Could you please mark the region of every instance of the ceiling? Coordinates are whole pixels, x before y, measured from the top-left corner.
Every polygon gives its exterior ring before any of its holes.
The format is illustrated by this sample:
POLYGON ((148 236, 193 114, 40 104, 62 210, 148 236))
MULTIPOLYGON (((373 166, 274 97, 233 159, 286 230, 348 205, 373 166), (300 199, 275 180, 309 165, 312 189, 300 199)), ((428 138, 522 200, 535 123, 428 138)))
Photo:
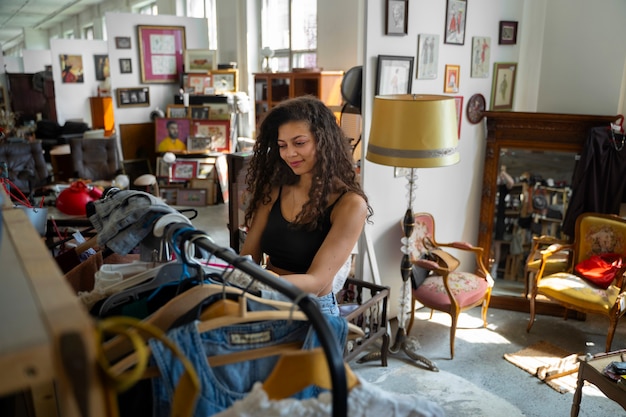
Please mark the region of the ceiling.
POLYGON ((24 29, 46 30, 56 26, 65 20, 84 11, 93 5, 101 3, 104 0, 0 0, 0 44, 3 50, 12 46, 20 40, 24 29))

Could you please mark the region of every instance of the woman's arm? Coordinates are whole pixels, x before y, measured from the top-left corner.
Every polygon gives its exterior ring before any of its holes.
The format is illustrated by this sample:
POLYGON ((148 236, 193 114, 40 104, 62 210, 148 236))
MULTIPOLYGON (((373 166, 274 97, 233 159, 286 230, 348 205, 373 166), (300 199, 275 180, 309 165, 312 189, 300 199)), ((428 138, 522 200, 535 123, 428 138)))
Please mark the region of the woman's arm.
POLYGON ((351 192, 342 197, 333 210, 331 216, 331 228, 326 238, 317 252, 309 269, 306 274, 297 274, 281 275, 282 278, 290 282, 302 290, 311 293, 316 296, 323 296, 332 291, 333 279, 350 255, 359 238, 365 224, 367 213, 367 205, 363 197, 351 192))
POLYGON ((261 238, 266 226, 269 216, 270 211, 274 202, 277 197, 277 192, 273 192, 269 203, 261 205, 257 208, 254 214, 244 242, 240 252, 241 255, 250 255, 257 264, 261 263, 263 254, 261 250, 261 238))

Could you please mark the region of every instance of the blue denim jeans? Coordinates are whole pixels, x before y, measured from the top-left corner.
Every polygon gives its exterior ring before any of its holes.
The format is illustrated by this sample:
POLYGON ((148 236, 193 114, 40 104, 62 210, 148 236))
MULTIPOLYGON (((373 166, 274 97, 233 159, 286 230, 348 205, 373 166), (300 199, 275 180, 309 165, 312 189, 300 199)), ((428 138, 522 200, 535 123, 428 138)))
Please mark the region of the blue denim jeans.
MULTIPOLYGON (((321 312, 326 315, 339 316, 340 314, 337 302, 334 294, 332 292, 324 296, 318 297, 313 298, 318 302, 321 312)), ((291 302, 291 300, 286 296, 276 291, 265 290, 261 290, 262 298, 291 302)))
MULTIPOLYGON (((170 339, 176 343, 193 364, 201 383, 201 393, 196 406, 194 416, 203 417, 225 410, 235 401, 245 397, 256 381, 263 381, 268 377, 279 358, 274 356, 236 363, 214 368, 207 363, 207 356, 219 355, 272 346, 297 341, 303 341, 302 349, 311 349, 322 345, 309 321, 278 321, 255 322, 224 327, 199 334, 195 322, 172 329, 167 334, 170 339)), ((154 360, 160 371, 162 377, 153 379, 154 417, 169 417, 171 401, 175 387, 184 370, 179 360, 159 340, 149 340, 154 360)), ((345 344, 348 330, 346 321, 341 316, 325 316, 337 339, 337 343, 341 346, 345 344)), ((311 385, 293 397, 300 399, 317 397, 322 390, 311 385)), ((268 309, 266 304, 260 309, 268 309)), ((250 301, 248 305, 258 304, 250 301)))

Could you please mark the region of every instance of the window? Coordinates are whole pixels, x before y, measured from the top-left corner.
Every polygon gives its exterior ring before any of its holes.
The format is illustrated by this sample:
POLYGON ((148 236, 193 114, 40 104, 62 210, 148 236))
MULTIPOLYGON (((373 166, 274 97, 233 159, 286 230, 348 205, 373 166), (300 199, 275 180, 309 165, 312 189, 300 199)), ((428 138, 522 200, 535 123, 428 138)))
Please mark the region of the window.
POLYGON ((94 38, 94 27, 92 23, 91 25, 90 25, 83 27, 83 39, 93 40, 94 38))
POLYGON ((155 1, 148 1, 150 2, 140 3, 136 4, 133 8, 132 7, 133 13, 149 15, 158 15, 158 9, 157 2, 155 1))
POLYGON ((317 66, 317 0, 263 0, 262 11, 262 47, 268 47, 274 51, 274 55, 270 60, 270 65, 274 71, 289 71, 293 68, 313 68, 317 66))
POLYGON ((69 30, 69 31, 64 32, 63 37, 65 39, 75 39, 75 35, 73 30, 69 30))
POLYGON ((187 0, 186 5, 186 17, 202 18, 206 18, 208 22, 208 29, 209 49, 216 50, 217 48, 216 14, 215 4, 215 0, 187 0))

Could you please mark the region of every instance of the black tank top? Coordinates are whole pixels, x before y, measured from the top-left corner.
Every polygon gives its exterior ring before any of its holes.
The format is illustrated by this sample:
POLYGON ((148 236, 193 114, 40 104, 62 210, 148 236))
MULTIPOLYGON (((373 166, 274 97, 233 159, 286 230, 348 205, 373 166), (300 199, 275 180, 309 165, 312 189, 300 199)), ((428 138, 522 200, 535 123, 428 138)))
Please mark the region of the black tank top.
POLYGON ((294 227, 283 217, 280 206, 282 188, 280 188, 278 197, 273 205, 269 215, 266 227, 261 238, 261 251, 268 255, 273 266, 295 273, 306 273, 310 266, 312 261, 327 235, 331 227, 331 212, 339 200, 345 193, 341 194, 337 200, 324 211, 321 226, 314 230, 310 230, 294 227))

